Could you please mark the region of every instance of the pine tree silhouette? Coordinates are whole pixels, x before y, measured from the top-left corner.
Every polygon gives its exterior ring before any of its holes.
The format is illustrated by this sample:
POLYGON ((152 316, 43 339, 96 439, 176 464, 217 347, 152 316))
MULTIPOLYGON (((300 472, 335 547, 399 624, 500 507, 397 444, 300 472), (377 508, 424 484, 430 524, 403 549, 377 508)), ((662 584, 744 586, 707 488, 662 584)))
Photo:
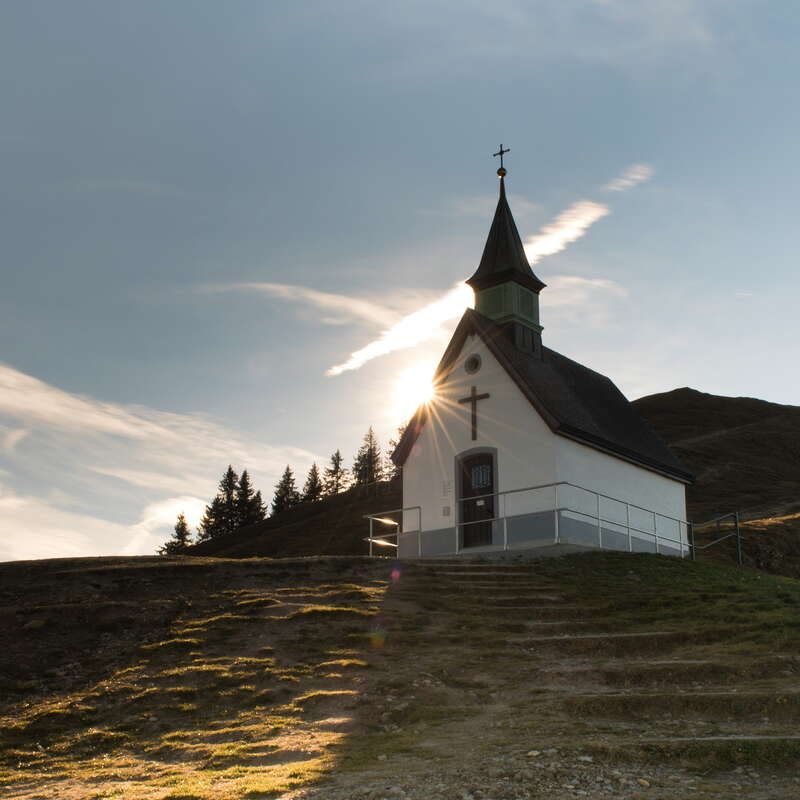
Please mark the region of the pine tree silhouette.
POLYGON ((316 463, 314 463, 310 469, 303 489, 302 498, 302 502, 315 502, 322 497, 323 490, 323 486, 316 463))
POLYGON ((402 468, 394 463, 391 458, 404 434, 409 423, 403 421, 397 430, 397 438, 390 438, 386 460, 385 472, 387 477, 391 480, 399 478, 402 473, 402 468))
POLYGON ((356 485, 364 485, 373 483, 382 479, 383 475, 383 469, 381 451, 372 427, 370 426, 355 457, 352 470, 356 485))
POLYGON ((235 490, 234 506, 238 527, 249 525, 262 521, 266 518, 266 511, 261 498, 260 492, 254 492, 247 470, 244 469, 235 490))
POLYGON ((289 465, 287 465, 282 477, 277 485, 274 497, 272 503, 272 509, 273 515, 277 514, 297 504, 300 500, 300 496, 296 488, 294 475, 289 465))
POLYGON ((186 552, 191 542, 191 534, 187 522, 183 513, 178 515, 172 538, 165 543, 157 552, 161 555, 174 555, 186 552))
POLYGON ((348 480, 349 476, 347 471, 343 466, 343 457, 338 449, 331 457, 331 465, 324 470, 324 496, 329 497, 337 494, 347 488, 348 480))

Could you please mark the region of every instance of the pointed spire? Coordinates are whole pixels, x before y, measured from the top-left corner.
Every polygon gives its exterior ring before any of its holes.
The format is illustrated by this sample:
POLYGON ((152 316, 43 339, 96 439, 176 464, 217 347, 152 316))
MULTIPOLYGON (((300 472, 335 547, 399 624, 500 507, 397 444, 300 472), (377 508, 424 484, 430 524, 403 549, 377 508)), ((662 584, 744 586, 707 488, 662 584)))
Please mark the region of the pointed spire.
POLYGON ((497 171, 500 178, 500 188, 499 199, 480 263, 476 271, 466 282, 476 291, 509 281, 515 281, 538 294, 546 286, 532 271, 506 198, 504 179, 507 171, 502 167, 497 171))

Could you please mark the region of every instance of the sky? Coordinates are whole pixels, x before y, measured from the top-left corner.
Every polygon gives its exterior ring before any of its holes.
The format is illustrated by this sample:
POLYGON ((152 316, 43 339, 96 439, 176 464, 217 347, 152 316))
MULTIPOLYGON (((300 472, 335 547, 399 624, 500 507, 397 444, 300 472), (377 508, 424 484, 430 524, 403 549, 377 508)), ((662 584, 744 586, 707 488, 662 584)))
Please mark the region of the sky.
POLYGON ((687 385, 706 392, 800 404, 797 346, 799 141, 800 5, 784 0, 506 0, 501 4, 445 0, 391 4, 347 0, 117 1, 5 0, 0 6, 0 227, 0 560, 81 555, 152 553, 168 536, 178 511, 195 523, 227 465, 247 470, 267 498, 287 463, 303 478, 313 461, 323 466, 338 447, 349 463, 369 425, 385 443, 411 409, 408 389, 431 372, 470 297, 462 285, 479 261, 498 193, 494 152, 505 143, 509 201, 535 272, 549 285, 540 296, 544 344, 611 377, 630 399, 687 385))

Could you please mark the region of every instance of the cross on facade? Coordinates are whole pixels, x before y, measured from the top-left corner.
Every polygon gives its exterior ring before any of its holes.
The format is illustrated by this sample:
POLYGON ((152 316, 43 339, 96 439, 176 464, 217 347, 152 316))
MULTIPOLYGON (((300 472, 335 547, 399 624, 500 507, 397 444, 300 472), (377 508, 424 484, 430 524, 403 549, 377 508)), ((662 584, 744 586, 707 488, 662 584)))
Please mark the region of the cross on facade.
POLYGON ((502 169, 504 168, 503 159, 504 154, 510 152, 510 149, 503 149, 503 144, 501 143, 499 151, 492 156, 495 157, 500 156, 500 168, 502 169))
POLYGON ((461 404, 471 403, 471 438, 473 441, 477 439, 477 405, 478 401, 487 399, 491 396, 487 393, 481 394, 477 394, 477 387, 472 385, 470 396, 456 401, 461 404))

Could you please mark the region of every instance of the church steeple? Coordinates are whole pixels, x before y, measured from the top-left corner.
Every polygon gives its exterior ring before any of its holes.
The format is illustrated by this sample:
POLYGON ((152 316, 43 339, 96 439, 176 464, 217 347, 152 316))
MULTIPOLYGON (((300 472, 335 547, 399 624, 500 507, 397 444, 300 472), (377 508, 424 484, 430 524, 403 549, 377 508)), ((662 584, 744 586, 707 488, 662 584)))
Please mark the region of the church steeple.
MULTIPOLYGON (((475 309, 496 322, 507 325, 509 333, 521 349, 539 353, 541 349, 538 294, 546 285, 532 272, 506 197, 504 179, 507 173, 503 165, 496 171, 500 179, 499 199, 480 263, 474 274, 466 282, 475 290, 475 309)), ((502 156, 505 152, 502 147, 497 155, 502 156)))

